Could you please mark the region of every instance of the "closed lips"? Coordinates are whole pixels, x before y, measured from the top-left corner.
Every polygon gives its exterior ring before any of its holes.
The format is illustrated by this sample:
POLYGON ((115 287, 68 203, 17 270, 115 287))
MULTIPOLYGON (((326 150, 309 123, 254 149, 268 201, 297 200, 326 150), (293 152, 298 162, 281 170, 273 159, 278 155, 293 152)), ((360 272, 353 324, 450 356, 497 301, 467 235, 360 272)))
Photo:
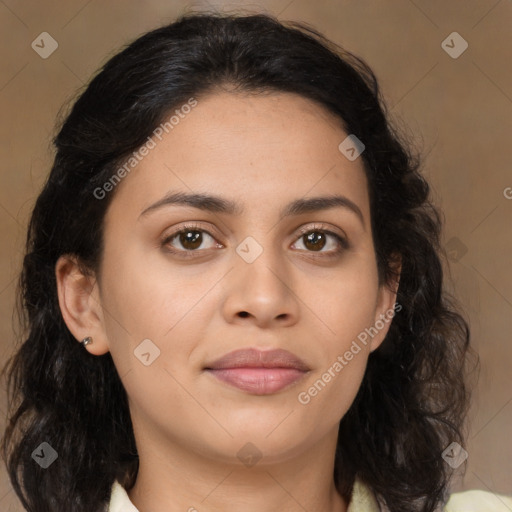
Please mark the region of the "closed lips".
POLYGON ((251 348, 249 349, 241 349, 227 354, 216 361, 206 366, 205 370, 219 381, 231 387, 253 395, 271 395, 284 389, 302 379, 310 369, 303 361, 293 354, 283 349, 278 349, 263 351, 251 348))

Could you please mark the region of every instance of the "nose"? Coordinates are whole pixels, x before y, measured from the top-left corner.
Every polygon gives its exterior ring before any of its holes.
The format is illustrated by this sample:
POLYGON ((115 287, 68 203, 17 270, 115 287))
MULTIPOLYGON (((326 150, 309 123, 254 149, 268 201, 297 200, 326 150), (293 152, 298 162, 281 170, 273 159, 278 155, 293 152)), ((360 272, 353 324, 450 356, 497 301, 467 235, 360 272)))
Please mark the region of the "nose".
POLYGON ((293 325, 298 321, 301 301, 294 289, 294 282, 291 269, 287 267, 283 257, 279 257, 276 252, 266 248, 255 261, 249 263, 235 254, 235 267, 226 277, 225 289, 226 293, 223 305, 223 314, 227 322, 244 324, 251 323, 261 328, 269 328, 274 326, 284 327, 293 325))

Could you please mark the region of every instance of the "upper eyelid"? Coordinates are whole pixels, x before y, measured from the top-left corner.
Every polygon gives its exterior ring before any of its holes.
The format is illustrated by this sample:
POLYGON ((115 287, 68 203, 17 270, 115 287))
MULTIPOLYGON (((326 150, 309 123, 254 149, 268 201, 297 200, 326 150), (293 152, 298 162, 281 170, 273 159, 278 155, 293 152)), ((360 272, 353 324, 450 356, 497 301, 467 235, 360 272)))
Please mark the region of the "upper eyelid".
POLYGON ((345 232, 340 228, 336 228, 343 233, 336 233, 334 228, 328 225, 324 225, 317 222, 310 226, 301 226, 298 230, 299 234, 303 235, 311 231, 324 231, 341 237, 346 238, 345 232))

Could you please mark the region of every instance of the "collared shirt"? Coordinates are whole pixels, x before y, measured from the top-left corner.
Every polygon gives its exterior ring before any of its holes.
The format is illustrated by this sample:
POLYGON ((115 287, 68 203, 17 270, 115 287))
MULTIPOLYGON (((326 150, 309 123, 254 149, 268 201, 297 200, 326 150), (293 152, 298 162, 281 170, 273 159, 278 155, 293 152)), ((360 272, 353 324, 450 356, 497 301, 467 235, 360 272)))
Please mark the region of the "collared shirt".
MULTIPOLYGON (((512 498, 478 490, 452 494, 444 510, 446 512, 508 512, 512 511, 512 498)), ((356 479, 347 512, 380 512, 379 506, 373 492, 360 480, 356 479)), ((112 487, 111 500, 109 505, 108 512, 139 512, 137 508, 131 502, 125 490, 116 480, 112 487)))

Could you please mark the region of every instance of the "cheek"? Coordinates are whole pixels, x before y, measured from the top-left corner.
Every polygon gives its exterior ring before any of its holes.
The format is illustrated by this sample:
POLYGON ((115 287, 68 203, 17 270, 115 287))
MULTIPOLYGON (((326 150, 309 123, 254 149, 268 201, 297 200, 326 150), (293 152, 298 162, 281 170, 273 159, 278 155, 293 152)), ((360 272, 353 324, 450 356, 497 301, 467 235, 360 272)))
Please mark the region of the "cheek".
POLYGON ((297 394, 297 403, 296 407, 299 411, 302 419, 301 426, 306 429, 316 430, 320 432, 328 430, 341 421, 354 401, 363 379, 368 352, 363 350, 351 361, 338 367, 334 364, 318 374, 317 378, 311 380, 308 387, 301 388, 297 394))
POLYGON ((349 408, 357 393, 363 378, 370 349, 371 338, 368 334, 375 321, 378 280, 376 268, 369 259, 366 265, 362 265, 355 271, 342 272, 327 286, 315 288, 317 295, 310 298, 316 306, 315 312, 322 321, 322 334, 317 343, 317 352, 321 363, 305 385, 300 388, 297 395, 297 402, 311 411, 313 417, 322 416, 327 423, 339 421, 349 408))
POLYGON ((331 353, 344 350, 361 332, 372 325, 375 319, 377 299, 379 290, 377 270, 371 259, 364 264, 348 265, 321 286, 317 286, 309 291, 310 302, 314 304, 313 311, 323 322, 324 327, 323 332, 327 337, 325 344, 331 353))
MULTIPOLYGON (((112 358, 130 401, 130 408, 136 411, 135 422, 137 417, 160 418, 163 426, 173 419, 172 410, 177 409, 197 414, 189 395, 185 390, 191 386, 186 382, 189 354, 193 350, 198 327, 192 322, 194 312, 199 310, 197 305, 210 287, 209 280, 186 277, 177 272, 170 276, 167 270, 153 266, 149 269, 142 258, 131 258, 127 251, 123 256, 104 258, 104 281, 102 285, 105 290, 102 299, 104 305, 106 330, 112 358)), ((188 435, 185 428, 182 435, 188 435)))
POLYGON ((350 407, 357 393, 363 379, 370 350, 370 339, 366 330, 371 328, 374 320, 374 301, 361 298, 358 302, 352 295, 351 300, 338 301, 332 308, 332 316, 330 320, 335 332, 318 340, 316 351, 321 361, 305 384, 301 386, 296 395, 296 401, 309 412, 305 417, 307 422, 309 417, 313 423, 320 417, 323 424, 327 426, 340 421, 350 407))
MULTIPOLYGON (((136 368, 138 372, 142 363, 138 355, 150 352, 150 359, 155 359, 150 368, 158 368, 162 371, 168 370, 180 377, 189 365, 189 358, 198 340, 202 337, 214 309, 211 305, 212 295, 211 289, 223 275, 174 271, 170 273, 169 266, 164 258, 149 265, 144 257, 132 255, 128 249, 122 254, 106 253, 103 264, 104 273, 102 300, 104 307, 106 329, 110 351, 121 375, 136 368)), ((139 376, 144 380, 144 375, 139 376)))
POLYGON ((104 290, 103 301, 107 310, 112 313, 112 319, 128 332, 134 339, 152 337, 159 340, 180 320, 193 305, 195 295, 200 292, 203 287, 200 282, 186 282, 178 271, 171 275, 162 263, 158 262, 149 264, 147 257, 127 247, 125 252, 117 254, 113 251, 105 254, 104 263, 104 290))

